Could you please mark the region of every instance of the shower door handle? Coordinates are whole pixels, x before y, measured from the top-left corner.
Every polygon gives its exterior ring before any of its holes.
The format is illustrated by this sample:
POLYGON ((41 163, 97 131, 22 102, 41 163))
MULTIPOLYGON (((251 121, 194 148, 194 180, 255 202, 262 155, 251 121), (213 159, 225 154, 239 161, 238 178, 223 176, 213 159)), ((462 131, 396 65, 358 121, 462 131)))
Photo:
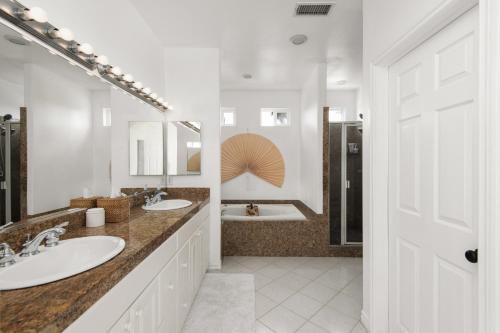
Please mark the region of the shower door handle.
POLYGON ((346 189, 350 189, 350 181, 348 180, 346 180, 346 189))

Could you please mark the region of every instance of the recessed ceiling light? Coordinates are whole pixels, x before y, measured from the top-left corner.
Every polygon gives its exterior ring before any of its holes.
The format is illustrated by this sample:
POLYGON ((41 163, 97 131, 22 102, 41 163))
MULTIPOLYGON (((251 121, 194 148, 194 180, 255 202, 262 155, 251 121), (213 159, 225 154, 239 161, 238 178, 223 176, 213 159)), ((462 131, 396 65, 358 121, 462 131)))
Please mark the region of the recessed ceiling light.
POLYGON ((290 41, 295 45, 300 45, 305 43, 308 39, 306 35, 300 34, 298 34, 291 37, 290 36, 290 41))
POLYGON ((246 73, 241 76, 245 79, 251 79, 252 77, 252 75, 248 73, 246 73))

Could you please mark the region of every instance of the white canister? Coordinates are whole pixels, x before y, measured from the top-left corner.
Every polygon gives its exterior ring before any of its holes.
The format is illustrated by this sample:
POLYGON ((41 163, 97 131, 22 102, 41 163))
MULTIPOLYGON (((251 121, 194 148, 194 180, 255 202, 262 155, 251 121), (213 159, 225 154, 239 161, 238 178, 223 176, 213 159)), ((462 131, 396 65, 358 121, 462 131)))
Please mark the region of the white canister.
POLYGON ((92 208, 87 210, 86 215, 86 226, 89 227, 96 227, 103 226, 105 222, 105 212, 104 208, 92 208))

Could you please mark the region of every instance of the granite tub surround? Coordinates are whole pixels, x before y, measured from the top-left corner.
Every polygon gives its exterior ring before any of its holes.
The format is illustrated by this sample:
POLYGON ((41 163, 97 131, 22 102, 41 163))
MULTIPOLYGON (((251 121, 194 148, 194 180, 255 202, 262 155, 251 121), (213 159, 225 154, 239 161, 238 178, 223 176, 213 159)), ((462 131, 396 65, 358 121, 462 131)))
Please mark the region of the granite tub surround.
POLYGON ((81 315, 181 227, 206 205, 209 201, 208 195, 204 198, 197 200, 193 198, 184 197, 194 202, 190 207, 166 212, 146 212, 139 207, 132 208, 130 221, 126 222, 110 224, 95 228, 86 228, 81 225, 69 228, 63 238, 69 238, 99 235, 107 235, 120 237, 124 239, 126 243, 124 250, 116 257, 102 265, 73 277, 36 287, 0 292, 0 332, 61 332, 81 315))
MULTIPOLYGON (((222 250, 224 256, 301 256, 320 257, 329 256, 358 257, 362 256, 362 246, 329 246, 329 227, 327 217, 321 214, 316 214, 301 201, 273 200, 251 201, 255 204, 294 204, 305 216, 307 220, 287 221, 261 221, 257 219, 252 221, 225 221, 222 225, 222 250)), ((248 200, 224 200, 222 204, 248 203, 248 200)))

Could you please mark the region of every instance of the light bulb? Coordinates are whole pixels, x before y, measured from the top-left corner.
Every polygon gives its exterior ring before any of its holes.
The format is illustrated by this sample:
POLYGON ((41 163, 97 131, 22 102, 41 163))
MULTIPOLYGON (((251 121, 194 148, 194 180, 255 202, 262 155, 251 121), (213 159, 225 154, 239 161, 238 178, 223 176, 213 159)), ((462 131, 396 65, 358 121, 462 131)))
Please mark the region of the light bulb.
POLYGON ((104 66, 108 65, 108 58, 104 55, 100 55, 96 57, 95 60, 96 63, 104 66))
POLYGON ((155 93, 153 93, 150 95, 151 99, 155 100, 157 98, 157 94, 155 93))
POLYGON ((162 97, 159 97, 157 100, 158 103, 163 104, 164 101, 162 97))
POLYGON ((151 89, 148 87, 147 87, 143 89, 143 93, 147 95, 151 94, 151 89))
POLYGON ((86 43, 83 43, 78 46, 78 51, 84 54, 89 55, 93 54, 93 48, 90 44, 86 43))
POLYGON ((138 90, 141 90, 143 86, 141 82, 137 81, 139 82, 134 82, 133 85, 134 88, 138 90))
POLYGON ((126 74, 123 76, 123 80, 127 82, 132 82, 133 80, 133 76, 130 74, 126 74))
POLYGON ((67 41, 72 41, 74 38, 72 31, 66 28, 62 28, 58 29, 54 29, 53 34, 52 34, 55 38, 59 38, 64 40, 67 41))
POLYGON ((27 20, 33 20, 40 23, 44 23, 48 21, 48 17, 47 14, 42 8, 38 7, 32 7, 31 9, 25 10, 24 15, 27 20))
POLYGON ((111 73, 116 76, 118 76, 122 75, 122 72, 120 67, 116 66, 111 68, 111 73))

